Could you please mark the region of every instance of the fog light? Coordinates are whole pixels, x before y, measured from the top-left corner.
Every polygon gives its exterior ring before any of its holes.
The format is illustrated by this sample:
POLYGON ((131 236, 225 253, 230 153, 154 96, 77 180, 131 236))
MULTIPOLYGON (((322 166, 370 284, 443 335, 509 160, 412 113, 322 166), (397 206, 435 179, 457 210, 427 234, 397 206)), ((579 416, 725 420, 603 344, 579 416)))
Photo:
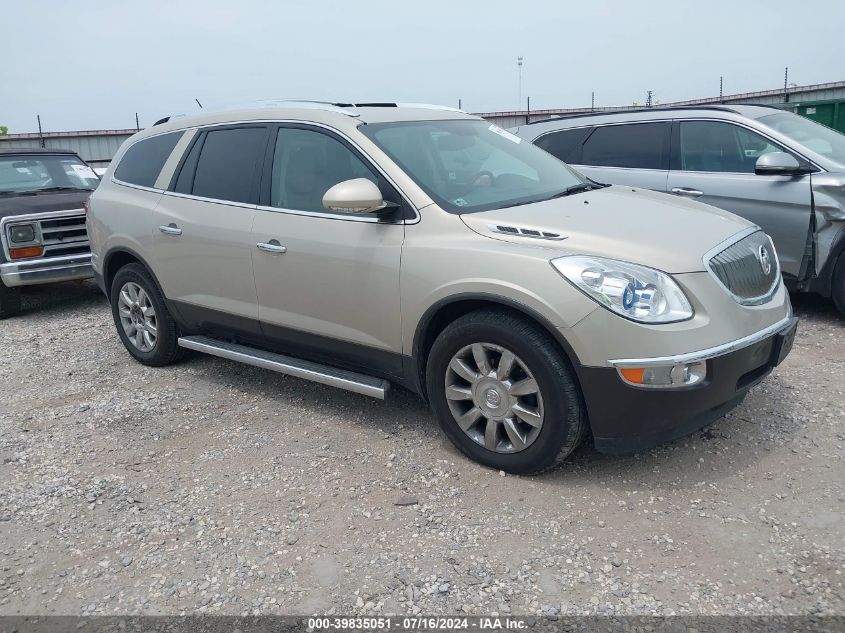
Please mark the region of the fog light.
POLYGON ((10 241, 13 243, 27 243, 35 241, 36 234, 34 224, 21 224, 12 226, 11 226, 9 230, 10 241))
POLYGON ((706 376, 706 361, 697 361, 689 363, 680 363, 669 365, 642 367, 632 367, 618 368, 619 374, 623 381, 629 384, 641 387, 666 388, 675 388, 692 386, 702 381, 706 376))

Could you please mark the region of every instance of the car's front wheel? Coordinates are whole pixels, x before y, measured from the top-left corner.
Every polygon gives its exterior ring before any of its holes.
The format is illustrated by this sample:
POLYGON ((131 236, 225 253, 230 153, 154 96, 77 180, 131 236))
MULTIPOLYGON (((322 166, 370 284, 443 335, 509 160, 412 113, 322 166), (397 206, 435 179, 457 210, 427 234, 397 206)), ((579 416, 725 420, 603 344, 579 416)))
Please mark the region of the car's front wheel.
POLYGON ((579 385, 567 361, 552 338, 533 323, 509 312, 493 310, 481 310, 463 316, 445 328, 432 346, 427 363, 427 390, 432 406, 445 433, 461 451, 482 464, 513 473, 535 473, 553 467, 567 457, 583 438, 586 425, 579 385))
POLYGON ((845 318, 845 252, 839 256, 833 275, 832 298, 841 315, 845 318))
POLYGON ((169 364, 178 359, 182 351, 178 344, 178 328, 167 308, 162 294, 146 269, 141 264, 128 264, 119 270, 115 276, 111 286, 110 298, 113 317, 119 336, 125 347, 134 358, 145 365, 160 366, 169 364))

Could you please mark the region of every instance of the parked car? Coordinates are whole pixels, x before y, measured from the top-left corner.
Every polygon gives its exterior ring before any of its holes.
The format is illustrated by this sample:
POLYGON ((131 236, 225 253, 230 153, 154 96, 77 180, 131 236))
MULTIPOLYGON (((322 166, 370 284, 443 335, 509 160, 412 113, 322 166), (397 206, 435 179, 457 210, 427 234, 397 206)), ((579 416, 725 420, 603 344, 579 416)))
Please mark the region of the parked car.
POLYGON ((783 275, 789 288, 832 297, 841 313, 845 312, 845 135, 790 112, 763 106, 733 105, 725 106, 659 108, 574 116, 524 125, 514 131, 597 181, 645 188, 698 200, 737 214, 757 224, 772 237, 780 259, 783 275))
POLYGON ((2 245, 0 256, 0 319, 17 314, 21 306, 20 290, 22 286, 88 278, 92 277, 91 258, 85 222, 85 202, 100 181, 95 173, 72 151, 48 149, 31 149, 9 150, 0 149, 0 238, 2 245))
POLYGON ((481 119, 449 108, 388 104, 288 103, 177 118, 136 134, 124 143, 91 201, 88 221, 96 279, 110 300, 117 333, 129 353, 143 365, 168 365, 187 348, 382 398, 392 382, 427 397, 446 435, 468 456, 488 466, 516 473, 537 472, 564 460, 590 429, 599 451, 627 452, 690 433, 732 408, 789 353, 796 327, 770 238, 749 221, 696 202, 642 190, 593 184, 537 147, 481 119))

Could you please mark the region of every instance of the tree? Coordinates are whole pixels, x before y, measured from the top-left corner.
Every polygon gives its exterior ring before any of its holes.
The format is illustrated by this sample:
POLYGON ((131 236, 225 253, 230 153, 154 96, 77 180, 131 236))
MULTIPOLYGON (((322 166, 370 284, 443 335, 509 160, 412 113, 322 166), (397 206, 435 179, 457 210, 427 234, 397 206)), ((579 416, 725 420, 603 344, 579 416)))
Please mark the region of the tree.
POLYGON ((8 133, 8 127, 6 126, 0 126, 0 135, 7 135, 8 133))

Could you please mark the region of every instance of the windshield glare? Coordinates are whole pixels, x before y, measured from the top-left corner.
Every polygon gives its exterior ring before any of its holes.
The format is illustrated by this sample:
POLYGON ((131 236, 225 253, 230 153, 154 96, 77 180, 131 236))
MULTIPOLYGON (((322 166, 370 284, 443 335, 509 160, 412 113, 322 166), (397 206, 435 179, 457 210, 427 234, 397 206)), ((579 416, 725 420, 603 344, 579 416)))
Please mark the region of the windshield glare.
POLYGON ((484 121, 472 120, 449 120, 445 121, 403 122, 364 125, 360 129, 394 160, 413 180, 445 210, 455 213, 462 213, 514 206, 547 199, 574 185, 585 182, 583 178, 559 160, 528 142, 484 121))
POLYGON ((764 124, 816 153, 825 157, 845 167, 845 135, 813 121, 791 113, 783 112, 762 117, 758 120, 764 124))
POLYGON ((58 187, 85 190, 94 190, 100 181, 91 168, 76 157, 65 155, 29 155, 27 156, 0 156, 0 193, 12 193, 35 192, 58 187))

